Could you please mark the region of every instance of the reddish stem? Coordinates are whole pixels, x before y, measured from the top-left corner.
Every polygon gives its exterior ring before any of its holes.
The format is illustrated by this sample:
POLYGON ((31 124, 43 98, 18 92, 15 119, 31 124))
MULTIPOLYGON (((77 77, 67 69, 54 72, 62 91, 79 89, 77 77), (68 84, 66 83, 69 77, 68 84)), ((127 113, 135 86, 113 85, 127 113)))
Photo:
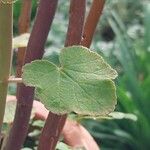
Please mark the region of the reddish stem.
POLYGON ((86 0, 83 0, 79 2, 78 0, 71 0, 70 8, 69 21, 68 29, 65 43, 65 46, 78 45, 79 45, 81 41, 83 28, 85 15, 86 4, 86 0))
MULTIPOLYGON (((39 4, 38 12, 35 21, 31 34, 27 48, 25 59, 25 63, 29 63, 34 60, 37 59, 41 59, 43 55, 44 51, 44 47, 47 37, 49 31, 53 20, 56 9, 57 4, 58 0, 41 0, 39 4)), ((25 140, 28 129, 31 111, 33 102, 34 92, 34 88, 24 86, 23 84, 20 84, 19 90, 17 106, 16 110, 15 117, 12 129, 11 129, 7 144, 5 149, 8 150, 20 150, 24 141, 25 140)))
POLYGON ((81 45, 88 47, 90 47, 93 37, 97 24, 102 13, 104 7, 105 1, 106 0, 93 0, 93 2, 89 13, 86 20, 83 33, 83 37, 81 43, 81 45))
POLYGON ((19 26, 19 32, 20 34, 25 33, 29 31, 30 23, 31 10, 32 6, 32 0, 23 0, 22 2, 22 6, 21 13, 19 19, 18 28, 19 26))
MULTIPOLYGON (((85 12, 86 4, 86 0, 78 1, 80 0, 71 0, 70 8, 70 12, 69 23, 67 34, 65 45, 66 46, 74 45, 78 45, 80 43, 82 36, 82 32, 84 21, 85 12)), ((40 138, 38 150, 54 150, 59 139, 59 137, 64 126, 67 116, 68 115, 65 115, 59 116, 50 112, 49 113, 49 114, 46 122, 41 135, 40 138)))
MULTIPOLYGON (((30 23, 30 19, 32 4, 32 0, 23 0, 22 5, 21 13, 19 19, 18 28, 19 26, 19 34, 21 34, 25 33, 29 31, 30 23)), ((19 48, 18 51, 17 62, 16 75, 17 77, 21 77, 21 75, 22 71, 21 73, 23 62, 24 64, 25 49, 27 48, 19 48)))
MULTIPOLYGON (((19 29, 19 34, 21 34, 29 32, 30 23, 30 19, 32 6, 32 0, 23 0, 22 2, 22 6, 21 13, 19 19, 18 27, 19 29)), ((22 48, 18 48, 17 59, 16 73, 16 77, 21 77, 22 71, 22 67, 24 63, 24 62, 26 47, 20 47, 22 48)), ((17 86, 17 96, 18 94, 19 83, 17 86)))
POLYGON ((63 115, 63 116, 51 113, 52 112, 49 112, 48 117, 45 124, 44 128, 43 128, 41 136, 39 142, 40 142, 39 145, 38 150, 54 150, 58 140, 61 132, 65 123, 67 115, 63 115))

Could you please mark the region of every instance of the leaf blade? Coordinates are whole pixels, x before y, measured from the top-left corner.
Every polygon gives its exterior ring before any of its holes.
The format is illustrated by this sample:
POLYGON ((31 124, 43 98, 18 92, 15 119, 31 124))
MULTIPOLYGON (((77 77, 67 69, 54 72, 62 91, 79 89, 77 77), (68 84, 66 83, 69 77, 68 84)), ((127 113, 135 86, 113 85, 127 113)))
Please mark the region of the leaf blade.
POLYGON ((30 64, 25 65, 23 71, 23 80, 26 85, 31 86, 35 86, 36 90, 36 95, 45 105, 48 109, 54 113, 61 114, 69 113, 73 111, 80 114, 96 116, 101 114, 102 116, 106 115, 114 110, 116 103, 116 91, 114 82, 110 79, 114 79, 117 75, 116 71, 109 66, 102 58, 102 57, 95 53, 90 51, 86 48, 81 46, 74 46, 72 47, 68 47, 63 49, 60 55, 60 59, 61 67, 58 67, 52 63, 42 60, 41 62, 40 60, 34 61, 30 64), (97 75, 93 75, 93 72, 97 71, 97 75), (72 72, 70 69, 76 69, 72 72))

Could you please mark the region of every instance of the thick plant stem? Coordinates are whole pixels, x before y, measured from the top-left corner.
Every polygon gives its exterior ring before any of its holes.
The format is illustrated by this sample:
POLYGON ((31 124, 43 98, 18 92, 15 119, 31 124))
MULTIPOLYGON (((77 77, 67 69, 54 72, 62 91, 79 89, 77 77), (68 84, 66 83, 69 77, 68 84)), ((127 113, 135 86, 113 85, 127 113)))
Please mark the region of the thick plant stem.
POLYGON ((93 0, 93 2, 89 13, 85 22, 84 30, 83 33, 83 37, 81 42, 81 46, 82 45, 86 47, 90 47, 93 37, 97 24, 102 13, 104 7, 105 1, 106 0, 93 0))
POLYGON ((63 116, 55 114, 54 114, 50 112, 47 119, 44 127, 42 131, 42 134, 39 141, 40 142, 39 145, 38 150, 55 150, 55 147, 59 138, 60 134, 61 133, 66 120, 67 115, 61 115, 63 116))
MULTIPOLYGON (((84 23, 85 10, 86 6, 86 0, 78 1, 80 0, 71 0, 70 11, 69 23, 66 40, 65 45, 66 46, 75 45, 79 45, 80 42, 82 37, 82 31, 84 23)), ((49 113, 49 114, 44 127, 41 134, 39 144, 38 150, 54 150, 59 139, 59 137, 64 126, 67 116, 68 115, 57 115, 50 112, 49 113)))
POLYGON ((86 4, 86 0, 82 0, 80 3, 78 0, 71 0, 70 9, 69 23, 68 28, 65 44, 65 46, 78 45, 80 44, 82 36, 82 32, 84 23, 85 14, 86 4))
POLYGON ((10 68, 12 51, 12 4, 3 4, 1 1, 0 4, 0 130, 1 130, 5 108, 5 105, 7 93, 7 89, 8 83, 7 81, 9 77, 10 68))
MULTIPOLYGON (((41 59, 43 55, 45 43, 52 23, 57 5, 57 0, 41 0, 39 4, 39 6, 37 14, 33 28, 31 34, 27 48, 26 53, 25 59, 25 63, 29 63, 34 60, 37 59, 41 59)), ((28 87, 27 87, 21 83, 18 92, 18 100, 17 105, 14 122, 6 145, 5 150, 20 150, 25 139, 27 134, 30 116, 33 102, 34 94, 34 88, 28 87)))

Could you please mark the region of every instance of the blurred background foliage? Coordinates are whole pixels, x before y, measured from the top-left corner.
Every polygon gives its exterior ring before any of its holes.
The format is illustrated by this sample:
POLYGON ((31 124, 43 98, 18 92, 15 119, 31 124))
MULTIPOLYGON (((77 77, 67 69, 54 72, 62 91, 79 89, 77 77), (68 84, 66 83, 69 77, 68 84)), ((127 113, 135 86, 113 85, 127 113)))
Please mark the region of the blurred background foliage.
MULTIPOLYGON (((149 114, 150 106, 150 5, 149 0, 107 0, 102 16, 97 27, 91 48, 95 50, 100 54, 118 71, 119 75, 116 81, 117 89, 118 103, 116 107, 116 111, 136 116, 137 120, 132 117, 119 117, 119 115, 114 119, 98 119, 94 120, 89 118, 80 119, 80 121, 90 132, 100 146, 102 150, 150 150, 150 112, 149 114)), ((45 51, 44 58, 53 62, 59 64, 58 56, 61 48, 63 47, 66 35, 68 23, 69 1, 63 0, 59 0, 59 6, 53 23, 51 32, 49 33, 45 51)), ((33 148, 37 143, 37 138, 39 134, 39 130, 43 125, 43 123, 31 120, 31 125, 28 137, 25 143, 25 147, 33 148)), ((21 5, 21 0, 14 3, 14 36, 18 35, 18 21, 21 5)), ((38 0, 33 0, 32 16, 31 29, 32 27, 38 3, 38 0)), ((15 94, 15 86, 11 85, 8 93, 15 94)), ((87 5, 87 14, 92 1, 92 0, 88 0, 87 5)), ((13 64, 15 65, 15 56, 14 54, 13 64)), ((14 72, 15 66, 12 71, 14 72)))

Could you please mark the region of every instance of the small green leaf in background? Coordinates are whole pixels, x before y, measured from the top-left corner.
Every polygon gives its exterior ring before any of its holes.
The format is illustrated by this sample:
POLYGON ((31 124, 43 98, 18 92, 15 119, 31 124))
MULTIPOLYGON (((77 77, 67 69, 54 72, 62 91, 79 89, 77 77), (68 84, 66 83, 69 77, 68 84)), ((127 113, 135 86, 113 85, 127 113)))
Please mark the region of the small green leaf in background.
POLYGON ((72 150, 68 147, 69 146, 64 143, 63 142, 59 142, 56 147, 56 150, 72 150))
POLYGON ((20 149, 22 150, 33 150, 31 148, 25 147, 25 148, 20 149))
POLYGON ((110 119, 128 119, 133 121, 137 121, 138 119, 139 118, 135 115, 130 113, 116 112, 113 112, 108 115, 112 118, 110 119))
POLYGON ((113 69, 105 62, 101 56, 94 52, 93 52, 86 48, 81 46, 73 46, 71 47, 67 47, 62 50, 59 57, 61 66, 58 67, 52 63, 47 61, 41 60, 34 61, 30 64, 25 65, 23 69, 23 82, 28 86, 34 86, 36 89, 36 97, 40 99, 42 103, 46 106, 46 108, 55 113, 60 114, 69 113, 73 111, 79 114, 92 115, 94 116, 99 115, 105 115, 113 111, 115 107, 116 103, 116 91, 114 83, 111 79, 115 79, 118 73, 113 69))

